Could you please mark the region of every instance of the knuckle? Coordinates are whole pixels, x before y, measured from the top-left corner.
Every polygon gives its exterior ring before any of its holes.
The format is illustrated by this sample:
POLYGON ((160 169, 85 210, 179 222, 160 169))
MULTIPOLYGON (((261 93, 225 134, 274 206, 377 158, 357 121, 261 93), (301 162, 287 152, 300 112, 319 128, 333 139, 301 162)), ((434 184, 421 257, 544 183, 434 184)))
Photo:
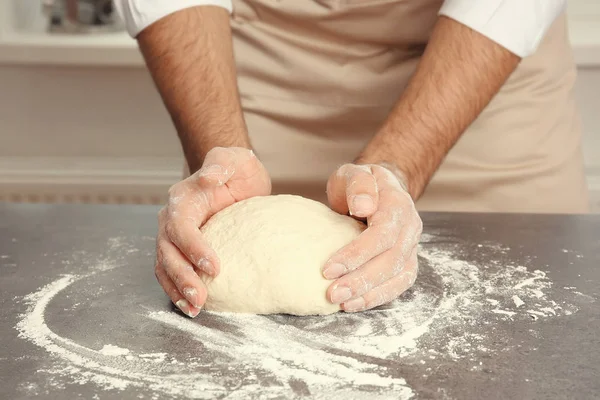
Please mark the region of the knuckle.
POLYGON ((157 265, 163 262, 164 258, 164 250, 163 245, 164 247, 162 240, 157 240, 156 249, 156 259, 158 264, 157 265))
POLYGON ((353 170, 351 171, 350 176, 351 180, 355 180, 363 184, 363 186, 367 186, 375 182, 375 178, 372 174, 369 168, 365 166, 354 166, 353 170))
POLYGON ((355 187, 361 182, 357 179, 353 179, 349 181, 346 186, 347 188, 349 198, 351 196, 358 194, 356 193, 358 189, 362 189, 359 187, 355 187))
POLYGON ((342 250, 340 259, 346 260, 344 262, 349 270, 353 270, 357 268, 363 264, 362 260, 365 256, 365 252, 363 250, 362 246, 357 243, 351 243, 346 249, 342 250))
POLYGON ((369 292, 374 286, 373 282, 367 279, 363 274, 359 274, 359 275, 351 279, 349 283, 349 287, 351 292, 353 296, 359 296, 369 292))
POLYGON ((171 280, 172 280, 176 287, 181 287, 184 280, 184 277, 180 270, 176 268, 171 267, 171 268, 167 267, 166 270, 167 274, 171 280))
POLYGON ((365 173, 361 176, 356 176, 352 179, 348 185, 348 189, 352 191, 352 194, 365 194, 373 196, 377 193, 377 189, 376 182, 372 176, 367 176, 365 173))
POLYGON ((182 190, 181 187, 182 187, 182 183, 180 182, 178 182, 169 187, 168 192, 169 201, 173 198, 179 196, 182 190))
POLYGON ((173 242, 178 239, 179 235, 179 223, 177 220, 173 219, 169 219, 169 220, 165 222, 165 226, 164 227, 166 235, 173 242))
POLYGON ((164 256, 159 262, 160 266, 159 267, 158 272, 161 276, 165 275, 173 281, 177 286, 181 280, 183 271, 179 262, 171 257, 164 256))

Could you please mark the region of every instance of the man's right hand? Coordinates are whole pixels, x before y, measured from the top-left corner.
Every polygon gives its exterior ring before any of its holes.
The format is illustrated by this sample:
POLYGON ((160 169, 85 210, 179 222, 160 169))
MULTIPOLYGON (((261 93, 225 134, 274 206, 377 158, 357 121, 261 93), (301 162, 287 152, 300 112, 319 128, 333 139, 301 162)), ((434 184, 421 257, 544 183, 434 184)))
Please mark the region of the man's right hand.
POLYGON ((167 204, 159 213, 159 227, 156 244, 156 259, 155 274, 160 284, 175 305, 188 316, 195 317, 206 300, 207 294, 206 288, 199 276, 200 272, 215 276, 219 273, 220 268, 219 259, 203 238, 199 228, 214 214, 238 201, 256 196, 269 195, 271 191, 271 182, 267 171, 251 150, 245 148, 235 147, 226 148, 216 147, 207 153, 201 169, 186 179, 172 186, 169 191, 169 199, 167 204))

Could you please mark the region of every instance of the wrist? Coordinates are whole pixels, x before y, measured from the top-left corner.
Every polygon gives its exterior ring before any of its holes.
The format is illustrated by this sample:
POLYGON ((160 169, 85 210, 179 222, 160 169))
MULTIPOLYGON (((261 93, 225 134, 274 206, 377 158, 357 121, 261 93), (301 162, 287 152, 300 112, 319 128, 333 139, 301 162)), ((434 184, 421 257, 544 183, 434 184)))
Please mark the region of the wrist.
POLYGON ((384 161, 382 161, 375 164, 386 169, 392 173, 397 179, 400 184, 404 190, 410 194, 409 183, 408 179, 405 173, 394 164, 384 161))
POLYGON ((369 164, 373 164, 381 166, 387 169, 394 174, 403 187, 415 201, 419 198, 423 191, 426 184, 416 172, 418 169, 412 166, 410 157, 400 151, 395 149, 393 145, 388 145, 374 146, 372 141, 353 162, 360 165, 369 164))

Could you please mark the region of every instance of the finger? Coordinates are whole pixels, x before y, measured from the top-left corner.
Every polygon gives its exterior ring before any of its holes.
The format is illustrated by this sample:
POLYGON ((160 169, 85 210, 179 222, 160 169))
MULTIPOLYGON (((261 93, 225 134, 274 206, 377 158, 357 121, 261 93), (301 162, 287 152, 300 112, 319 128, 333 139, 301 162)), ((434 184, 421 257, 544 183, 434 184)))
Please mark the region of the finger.
POLYGON ((205 241, 198 227, 202 224, 209 214, 204 211, 209 207, 201 194, 190 194, 186 186, 176 184, 170 191, 169 204, 159 212, 159 226, 163 228, 163 236, 175 245, 195 267, 212 276, 218 275, 220 268, 219 258, 205 241))
POLYGON ((378 200, 378 190, 376 181, 369 168, 365 166, 355 166, 347 175, 346 198, 350 215, 366 218, 371 215, 377 210, 378 200))
POLYGON ((376 307, 390 302, 398 297, 407 290, 412 287, 416 279, 418 272, 418 266, 417 253, 416 251, 407 266, 397 275, 389 280, 374 288, 362 296, 350 300, 341 304, 341 308, 347 312, 357 312, 376 307))
POLYGON ((220 267, 218 257, 203 238, 199 229, 212 215, 235 202, 240 197, 251 192, 245 192, 245 185, 252 185, 252 177, 258 174, 257 179, 265 181, 255 191, 257 195, 270 193, 270 182, 267 172, 251 151, 243 148, 214 148, 207 154, 203 167, 196 173, 189 178, 171 187, 169 191, 169 203, 166 209, 159 216, 159 225, 165 227, 166 236, 196 267, 210 275, 215 276, 219 273, 220 267), (236 182, 235 188, 231 188, 227 185, 236 182))
POLYGON ((328 199, 332 208, 336 211, 343 214, 349 213, 358 217, 367 217, 373 213, 377 208, 378 195, 377 184, 374 177, 371 172, 370 167, 363 165, 345 164, 336 171, 329 179, 327 189, 328 199))
POLYGON ((344 201, 350 214, 360 217, 366 217, 371 215, 377 209, 378 195, 377 183, 373 175, 369 166, 363 165, 346 164, 339 168, 337 172, 333 175, 332 184, 333 192, 336 188, 340 193, 336 194, 338 201, 344 201), (342 200, 342 193, 344 197, 342 200))
POLYGON ((174 244, 163 238, 159 238, 157 242, 157 263, 165 272, 177 289, 190 304, 199 309, 204 303, 206 299, 207 293, 205 286, 194 269, 193 265, 190 263, 174 244))
POLYGON ((326 279, 336 279, 345 274, 356 269, 375 257, 392 248, 396 243, 400 235, 402 226, 400 217, 402 214, 401 204, 399 194, 393 192, 384 195, 380 192, 379 203, 379 209, 368 221, 368 228, 361 233, 358 237, 334 254, 327 262, 323 268, 323 274, 326 279))
POLYGON ((214 276, 218 275, 220 268, 220 261, 214 250, 207 243, 198 227, 197 222, 190 218, 178 216, 170 218, 165 224, 165 239, 173 243, 179 250, 195 267, 209 275, 214 276))
POLYGON ((327 262, 323 268, 323 276, 327 279, 336 279, 350 272, 355 270, 375 257, 387 251, 392 248, 397 240, 399 228, 395 229, 386 225, 380 225, 378 226, 370 227, 365 230, 354 240, 334 254, 327 262), (382 231, 389 232, 385 235, 382 235, 382 231))
POLYGON ((161 286, 172 302, 185 314, 192 318, 196 317, 200 311, 200 309, 192 306, 180 292, 172 281, 167 275, 165 271, 161 265, 157 264, 155 268, 155 274, 158 281, 161 286))
POLYGON ((398 240, 402 240, 402 247, 405 254, 409 252, 417 241, 422 230, 422 223, 411 197, 402 187, 397 178, 387 169, 377 166, 373 166, 374 175, 377 180, 379 198, 378 203, 378 209, 368 220, 368 228, 349 244, 334 254, 323 267, 323 276, 328 279, 336 279, 345 274, 356 269, 371 259, 393 247, 398 240))
POLYGON ((327 295, 331 302, 337 304, 344 302, 352 298, 359 297, 404 271, 404 269, 410 266, 410 262, 414 257, 417 247, 415 243, 410 254, 403 253, 401 246, 396 246, 388 251, 379 255, 359 268, 343 276, 335 282, 328 288, 327 295), (349 295, 352 297, 343 298, 349 295))

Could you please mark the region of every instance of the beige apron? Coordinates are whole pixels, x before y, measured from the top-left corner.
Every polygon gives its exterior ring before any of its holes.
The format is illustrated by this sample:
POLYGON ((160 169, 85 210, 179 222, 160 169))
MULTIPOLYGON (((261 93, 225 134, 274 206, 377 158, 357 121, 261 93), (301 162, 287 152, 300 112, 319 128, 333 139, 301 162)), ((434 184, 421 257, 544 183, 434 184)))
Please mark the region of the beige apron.
MULTIPOLYGON (((326 178, 341 164, 352 161, 380 126, 415 70, 436 19, 442 0, 234 0, 232 27, 242 103, 253 146, 271 174, 275 192, 291 192, 324 201, 326 178)), ((417 204, 419 210, 547 212, 587 212, 588 203, 581 148, 581 132, 573 92, 576 71, 567 37, 565 17, 561 16, 553 26, 536 54, 525 59, 501 91, 450 152, 417 204)))

